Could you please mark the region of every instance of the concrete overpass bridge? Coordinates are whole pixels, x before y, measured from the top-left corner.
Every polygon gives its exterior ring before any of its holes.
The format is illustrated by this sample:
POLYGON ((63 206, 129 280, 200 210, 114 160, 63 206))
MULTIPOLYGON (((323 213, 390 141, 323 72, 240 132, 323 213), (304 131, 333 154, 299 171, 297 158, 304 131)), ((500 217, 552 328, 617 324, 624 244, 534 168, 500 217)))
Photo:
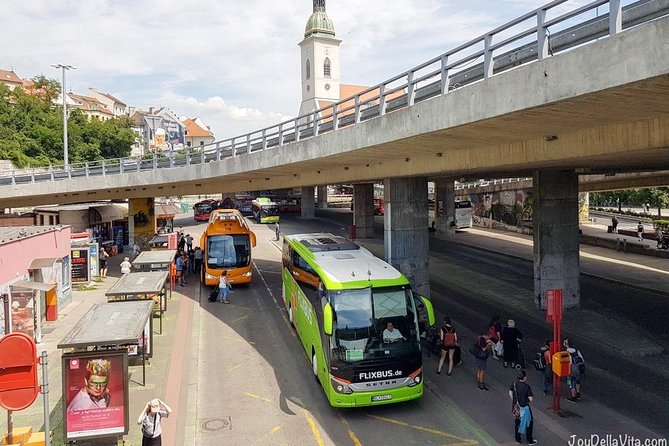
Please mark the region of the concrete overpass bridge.
MULTIPOLYGON (((427 292, 427 179, 436 180, 437 195, 452 203, 452 178, 477 177, 532 176, 538 199, 535 232, 535 288, 538 304, 542 306, 546 288, 564 288, 566 305, 578 305, 578 253, 576 205, 579 175, 659 170, 669 166, 669 0, 645 0, 627 3, 620 0, 598 0, 578 8, 566 9, 566 0, 557 0, 361 93, 310 115, 214 144, 197 153, 145 159, 131 158, 49 169, 24 175, 10 172, 0 176, 0 206, 9 207, 106 199, 273 189, 302 186, 306 197, 315 184, 357 183, 355 221, 363 235, 372 228, 372 181, 385 181, 386 258, 410 276, 417 288, 427 292), (599 9, 609 11, 593 19, 599 9)), ((438 228, 448 233, 448 210, 437 210, 438 228)), ((313 215, 313 207, 302 205, 305 216, 313 215)))

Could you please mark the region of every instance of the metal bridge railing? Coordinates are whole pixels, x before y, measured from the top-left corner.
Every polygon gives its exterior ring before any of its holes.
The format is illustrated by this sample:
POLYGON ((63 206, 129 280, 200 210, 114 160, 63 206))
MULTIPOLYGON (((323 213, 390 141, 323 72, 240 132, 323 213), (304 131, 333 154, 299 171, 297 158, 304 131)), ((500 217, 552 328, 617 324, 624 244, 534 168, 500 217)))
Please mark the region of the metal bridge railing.
POLYGON ((566 4, 571 0, 555 0, 541 7, 405 72, 336 103, 299 117, 259 130, 192 149, 134 157, 52 166, 46 168, 0 172, 0 185, 12 185, 86 177, 125 174, 211 162, 280 147, 354 125, 450 92, 508 70, 518 65, 544 59, 558 53, 620 33, 623 29, 638 25, 669 14, 669 0, 597 0, 570 10, 566 4))

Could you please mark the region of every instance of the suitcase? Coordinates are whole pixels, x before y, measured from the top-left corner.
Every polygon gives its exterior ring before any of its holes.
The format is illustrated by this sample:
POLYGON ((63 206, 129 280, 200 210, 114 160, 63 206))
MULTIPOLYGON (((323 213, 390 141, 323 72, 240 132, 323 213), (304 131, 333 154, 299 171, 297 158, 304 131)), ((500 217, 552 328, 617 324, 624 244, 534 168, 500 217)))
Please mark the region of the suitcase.
POLYGON ((458 345, 456 345, 454 352, 454 365, 458 365, 462 364, 462 351, 460 346, 458 345))
POLYGON ((216 289, 212 291, 209 296, 208 299, 209 302, 214 302, 217 300, 218 296, 218 289, 216 289))

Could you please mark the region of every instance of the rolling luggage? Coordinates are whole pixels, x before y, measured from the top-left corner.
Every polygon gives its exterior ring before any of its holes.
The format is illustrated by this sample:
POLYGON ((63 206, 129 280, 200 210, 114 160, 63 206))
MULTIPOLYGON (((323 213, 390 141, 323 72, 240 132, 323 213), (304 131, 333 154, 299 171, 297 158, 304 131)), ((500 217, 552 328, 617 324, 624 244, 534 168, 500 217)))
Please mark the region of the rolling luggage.
POLYGON ((216 288, 209 294, 208 301, 210 302, 214 302, 217 300, 218 296, 218 289, 216 288))
POLYGON ((454 355, 454 365, 458 365, 462 364, 462 351, 460 346, 458 345, 455 346, 454 355))

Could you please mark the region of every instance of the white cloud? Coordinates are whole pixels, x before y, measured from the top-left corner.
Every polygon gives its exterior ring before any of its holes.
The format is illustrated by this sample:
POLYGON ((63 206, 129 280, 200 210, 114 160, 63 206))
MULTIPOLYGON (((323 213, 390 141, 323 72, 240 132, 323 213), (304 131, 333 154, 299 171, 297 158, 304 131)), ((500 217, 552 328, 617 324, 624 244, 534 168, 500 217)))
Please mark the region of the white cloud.
MULTIPOLYGON (((240 0, 206 0, 185 3, 181 0, 107 0, 55 2, 51 0, 4 0, 3 5, 3 35, 11 37, 11 44, 4 46, 0 68, 13 68, 20 76, 31 77, 42 73, 60 80, 60 73, 49 66, 53 63, 73 64, 79 68, 68 73, 68 89, 83 93, 91 87, 110 92, 135 107, 167 106, 178 115, 199 116, 213 128, 217 138, 226 138, 274 124, 297 112, 300 102, 299 42, 312 6, 310 1, 240 0)), ((342 79, 344 83, 373 85, 444 52, 543 4, 533 0, 471 0, 467 2, 447 0, 329 0, 327 9, 342 43, 342 79)))

